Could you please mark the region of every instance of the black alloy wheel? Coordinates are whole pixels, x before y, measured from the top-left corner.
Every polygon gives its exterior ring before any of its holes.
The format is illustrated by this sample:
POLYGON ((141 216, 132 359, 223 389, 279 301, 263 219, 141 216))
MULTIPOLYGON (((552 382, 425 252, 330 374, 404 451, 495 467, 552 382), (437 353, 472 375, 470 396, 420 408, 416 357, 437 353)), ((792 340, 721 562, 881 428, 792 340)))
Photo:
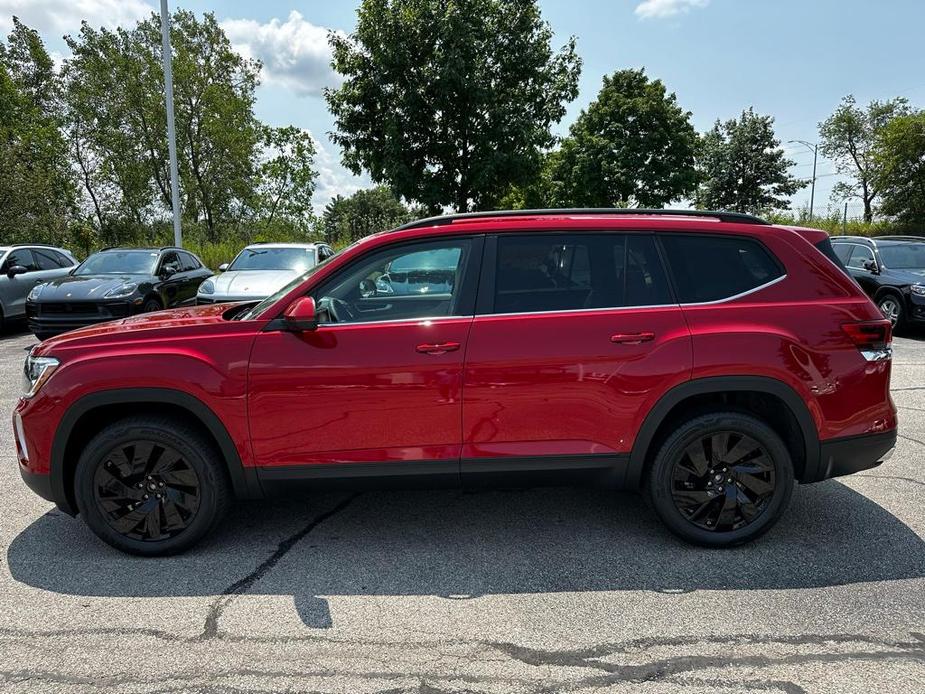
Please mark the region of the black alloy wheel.
POLYGON ((94 482, 95 499, 99 509, 112 529, 127 538, 144 541, 159 541, 173 537, 187 528, 199 509, 201 497, 201 483, 195 469, 188 464, 181 453, 172 447, 152 441, 140 440, 116 446, 108 455, 106 460, 96 470, 94 482))

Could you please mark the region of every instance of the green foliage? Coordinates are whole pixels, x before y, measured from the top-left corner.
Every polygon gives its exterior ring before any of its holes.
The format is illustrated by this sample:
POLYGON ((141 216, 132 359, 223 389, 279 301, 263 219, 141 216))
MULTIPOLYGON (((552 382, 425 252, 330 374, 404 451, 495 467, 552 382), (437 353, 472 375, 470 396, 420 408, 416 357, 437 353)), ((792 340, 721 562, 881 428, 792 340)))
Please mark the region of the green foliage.
POLYGON ((794 162, 787 160, 774 133, 772 117, 758 115, 750 108, 742 113, 739 119, 732 119, 723 123, 717 120, 713 128, 702 137, 698 159, 698 165, 701 181, 694 200, 699 208, 762 214, 770 210, 789 208, 788 198, 807 184, 787 174, 794 162))
POLYGON ((311 135, 306 131, 292 126, 277 128, 262 126, 261 131, 261 142, 264 154, 259 164, 256 188, 252 204, 259 227, 264 233, 282 223, 287 224, 303 232, 308 231, 314 221, 312 199, 318 174, 313 167, 316 150, 311 135))
POLYGON ((921 234, 925 229, 925 110, 895 117, 879 129, 874 149, 874 160, 877 172, 874 182, 880 192, 881 200, 880 212, 896 219, 900 224, 918 224, 921 234))
POLYGON ((552 30, 542 19, 536 0, 364 0, 359 10, 356 31, 348 37, 332 33, 333 66, 346 79, 341 87, 324 93, 337 125, 333 140, 342 147, 344 164, 357 174, 366 169, 374 181, 387 184, 397 194, 434 212, 449 205, 460 211, 491 208, 514 185, 528 182, 539 168, 541 150, 554 142, 549 127, 564 115, 564 103, 576 98, 580 63, 573 38, 557 53, 551 48, 552 30))
POLYGON ((880 130, 892 119, 909 113, 908 102, 901 97, 884 102, 872 101, 865 109, 858 107, 853 95, 845 96, 840 105, 830 117, 819 125, 821 154, 836 163, 836 170, 851 180, 835 184, 832 193, 833 202, 851 198, 859 198, 864 203, 864 220, 870 222, 873 218, 873 204, 880 191, 877 181, 879 174, 874 149, 880 130))
POLYGON ((581 113, 558 150, 549 155, 545 182, 547 205, 556 207, 660 207, 691 192, 696 182, 694 163, 697 135, 690 121, 691 114, 678 106, 675 94, 668 94, 661 80, 649 80, 643 70, 622 70, 604 78, 602 88, 596 100, 581 113))
POLYGON ((922 229, 898 223, 894 221, 882 219, 866 222, 860 219, 853 219, 843 220, 842 215, 836 208, 832 208, 828 215, 816 216, 810 219, 807 214, 797 214, 786 212, 774 212, 764 217, 775 224, 810 227, 823 230, 833 235, 878 236, 882 235, 921 234, 922 229))
POLYGON ((37 33, 25 26, 14 16, 13 29, 6 44, 0 43, 0 173, 0 243, 23 241, 51 241, 67 236, 69 217, 75 205, 76 189, 68 158, 67 145, 60 131, 60 104, 58 100, 58 86, 52 62, 37 33))
POLYGON ((411 220, 415 215, 384 186, 381 186, 366 190, 361 190, 348 197, 338 196, 332 199, 326 206, 320 222, 320 230, 329 244, 336 245, 350 243, 371 234, 394 228, 411 220))

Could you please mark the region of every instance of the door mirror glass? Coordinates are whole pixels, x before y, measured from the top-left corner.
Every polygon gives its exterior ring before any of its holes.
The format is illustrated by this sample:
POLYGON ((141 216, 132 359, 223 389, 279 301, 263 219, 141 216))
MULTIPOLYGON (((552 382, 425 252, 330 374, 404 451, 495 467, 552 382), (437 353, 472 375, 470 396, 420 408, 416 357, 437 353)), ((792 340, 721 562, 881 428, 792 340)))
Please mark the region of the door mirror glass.
POLYGON ((7 275, 11 278, 24 273, 28 272, 27 268, 23 266, 19 265, 12 265, 7 268, 7 275))
POLYGON ((297 299, 288 307, 284 313, 284 321, 287 329, 293 332, 297 332, 312 331, 317 329, 318 325, 316 314, 316 305, 313 297, 305 296, 297 299))
POLYGON ((219 272, 224 272, 228 269, 229 265, 229 263, 223 263, 217 267, 219 272))

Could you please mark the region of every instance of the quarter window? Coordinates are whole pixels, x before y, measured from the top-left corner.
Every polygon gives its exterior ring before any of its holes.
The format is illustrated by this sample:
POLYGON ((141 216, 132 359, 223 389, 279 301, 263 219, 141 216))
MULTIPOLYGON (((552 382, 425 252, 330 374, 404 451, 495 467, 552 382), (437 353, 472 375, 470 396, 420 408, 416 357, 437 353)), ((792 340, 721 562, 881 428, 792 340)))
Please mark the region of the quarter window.
POLYGON ((592 309, 665 304, 671 303, 667 280, 651 235, 595 234, 528 235, 499 236, 495 274, 495 291, 493 307, 495 313, 510 313, 592 309))
POLYGON ((684 303, 694 303, 714 301, 730 298, 761 286, 784 275, 782 268, 758 242, 742 237, 695 236, 664 234, 660 239, 666 251, 668 262, 674 278, 680 301, 684 303))

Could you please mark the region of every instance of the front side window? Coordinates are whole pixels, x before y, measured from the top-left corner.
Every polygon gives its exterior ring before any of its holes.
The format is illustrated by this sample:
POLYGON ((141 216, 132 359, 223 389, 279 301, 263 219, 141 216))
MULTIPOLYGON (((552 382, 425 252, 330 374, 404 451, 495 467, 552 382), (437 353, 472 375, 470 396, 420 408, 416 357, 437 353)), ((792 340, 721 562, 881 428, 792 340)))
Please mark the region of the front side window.
POLYGON ((471 240, 461 239, 405 245, 377 252, 351 265, 313 292, 321 323, 348 323, 425 318, 462 315, 460 296, 462 280, 471 247, 471 240))
POLYGON ((229 267, 229 271, 254 270, 290 270, 302 273, 316 264, 315 250, 311 248, 272 248, 250 247, 244 249, 234 260, 229 267))
POLYGON ((854 245, 850 258, 847 264, 848 267, 855 269, 866 269, 865 266, 866 263, 874 262, 874 256, 872 250, 867 247, 859 245, 854 245))
POLYGON ((668 262, 676 284, 681 303, 697 303, 723 300, 748 292, 783 276, 783 270, 764 247, 756 241, 738 236, 722 236, 664 234, 660 238, 667 255, 668 262))
POLYGON ((670 304, 671 299, 667 281, 652 236, 641 234, 570 234, 511 235, 499 237, 495 275, 495 291, 493 309, 494 313, 516 313, 629 307, 670 304))
POLYGON ((86 259, 76 270, 74 275, 97 275, 104 274, 121 275, 125 274, 134 275, 150 275, 154 273, 159 254, 155 251, 143 251, 128 250, 124 251, 106 251, 95 254, 86 259))
POLYGON ((6 272, 11 268, 19 266, 25 268, 27 272, 32 272, 40 269, 34 258, 32 251, 28 249, 13 249, 7 256, 2 269, 6 272))

